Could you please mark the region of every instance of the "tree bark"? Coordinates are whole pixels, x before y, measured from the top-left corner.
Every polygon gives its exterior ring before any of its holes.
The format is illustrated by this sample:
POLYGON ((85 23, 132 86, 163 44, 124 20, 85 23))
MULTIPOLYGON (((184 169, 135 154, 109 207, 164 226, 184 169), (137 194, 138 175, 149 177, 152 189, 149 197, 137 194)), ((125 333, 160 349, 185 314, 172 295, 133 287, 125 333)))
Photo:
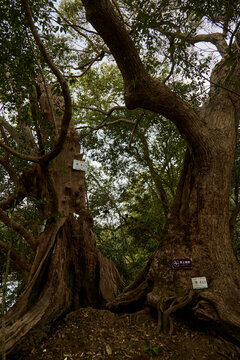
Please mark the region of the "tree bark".
MULTIPOLYGON (((5 348, 8 354, 12 354, 13 358, 18 358, 18 344, 23 345, 23 338, 29 352, 29 339, 33 337, 33 341, 40 340, 44 333, 43 331, 36 332, 36 329, 42 329, 65 313, 76 309, 82 306, 92 306, 96 308, 102 308, 109 301, 116 297, 118 290, 123 284, 119 274, 113 262, 103 257, 97 248, 93 230, 93 221, 86 208, 86 198, 85 175, 83 171, 73 170, 73 160, 81 161, 84 154, 80 154, 80 147, 79 140, 74 128, 73 121, 71 121, 66 141, 60 154, 47 166, 43 164, 30 167, 29 173, 32 177, 25 176, 21 183, 25 193, 36 197, 39 203, 39 213, 46 223, 45 228, 34 242, 35 257, 31 267, 27 285, 25 291, 6 315, 5 348)), ((61 123, 61 102, 59 96, 53 96, 49 86, 50 102, 46 100, 46 88, 40 83, 41 95, 38 101, 44 115, 39 124, 40 128, 55 123, 54 128, 56 133, 61 123), (52 115, 53 111, 55 115, 53 119, 52 115)))
POLYGON ((235 340, 240 341, 240 315, 239 311, 240 293, 240 269, 233 252, 229 226, 229 199, 239 120, 239 98, 240 88, 238 79, 239 75, 239 63, 233 58, 227 59, 228 55, 215 67, 211 79, 213 86, 207 103, 196 112, 165 85, 151 78, 146 72, 130 36, 108 0, 83 0, 87 18, 104 40, 115 58, 124 80, 126 105, 130 108, 141 107, 163 115, 177 126, 188 148, 174 203, 168 216, 161 244, 136 280, 116 299, 107 305, 114 311, 138 310, 146 304, 156 308, 158 315, 158 329, 172 332, 171 313, 185 307, 192 311, 197 318, 207 321, 218 326, 235 340), (171 266, 173 258, 192 258, 193 270, 174 270, 171 266), (193 292, 192 281, 193 277, 207 277, 208 289, 193 292))
POLYGON ((233 253, 229 227, 228 208, 231 169, 233 162, 228 151, 221 154, 221 146, 217 146, 216 153, 210 156, 210 162, 196 160, 187 153, 181 180, 179 184, 177 196, 166 225, 165 234, 161 244, 139 278, 115 300, 108 307, 114 311, 125 311, 133 308, 140 309, 143 305, 149 305, 157 309, 158 315, 158 328, 164 331, 172 331, 170 318, 171 313, 185 306, 200 320, 208 321, 239 342, 240 338, 239 334, 240 322, 239 310, 240 292, 240 273, 239 265, 233 253), (193 270, 173 270, 171 264, 174 258, 192 258, 193 270), (208 284, 208 289, 192 292, 192 279, 196 277, 206 277, 208 284))

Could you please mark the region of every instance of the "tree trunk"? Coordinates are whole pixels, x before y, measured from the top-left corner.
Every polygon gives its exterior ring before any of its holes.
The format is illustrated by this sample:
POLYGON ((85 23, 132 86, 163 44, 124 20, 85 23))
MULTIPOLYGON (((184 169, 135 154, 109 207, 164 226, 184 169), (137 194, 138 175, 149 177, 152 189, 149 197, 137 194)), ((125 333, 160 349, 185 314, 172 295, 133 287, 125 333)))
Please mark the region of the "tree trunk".
MULTIPOLYGON (((188 308, 197 319, 207 321, 232 338, 240 342, 240 314, 239 310, 240 296, 240 268, 233 252, 229 224, 229 199, 237 136, 237 128, 239 120, 237 98, 230 95, 226 96, 224 89, 218 89, 212 95, 211 101, 201 109, 201 117, 207 125, 209 133, 207 140, 203 135, 201 147, 191 147, 187 150, 175 200, 167 220, 163 238, 159 247, 135 282, 128 287, 119 297, 109 304, 109 308, 116 311, 136 310, 147 304, 157 309, 158 315, 158 330, 173 331, 170 314, 184 307, 188 308), (193 268, 174 270, 172 266, 172 260, 177 259, 192 259, 193 268), (209 289, 193 290, 192 281, 196 277, 206 277, 209 289)), ((221 78, 226 71, 224 63, 219 66, 217 77, 221 78)))
MULTIPOLYGON (((42 238, 41 253, 43 253, 40 263, 32 273, 31 278, 25 291, 6 315, 6 348, 7 352, 12 351, 22 338, 32 330, 29 335, 24 339, 26 344, 26 350, 29 351, 29 339, 36 333, 36 338, 33 338, 32 341, 40 340, 42 335, 40 329, 57 319, 66 312, 72 311, 82 306, 92 306, 96 308, 101 308, 105 306, 106 302, 114 298, 117 294, 118 288, 122 286, 121 280, 119 274, 114 265, 111 261, 103 257, 96 247, 92 225, 92 220, 87 211, 83 211, 76 220, 73 216, 69 216, 68 219, 58 219, 55 224, 50 225, 46 233, 42 238), (40 330, 36 332, 36 327, 40 330)), ((37 255, 32 267, 33 269, 38 257, 37 255)))
MULTIPOLYGON (((22 340, 24 336, 27 351, 29 351, 29 339, 40 340, 44 333, 35 329, 42 329, 65 313, 76 309, 82 306, 92 306, 98 308, 104 307, 106 303, 117 296, 118 289, 123 286, 120 276, 113 262, 103 257, 97 248, 93 230, 93 221, 86 208, 86 199, 85 172, 73 169, 73 160, 82 160, 78 137, 71 122, 67 138, 62 151, 49 165, 35 166, 30 170, 31 177, 26 176, 22 180, 22 184, 28 192, 39 199, 39 210, 46 222, 44 231, 40 233, 35 243, 35 257, 31 269, 27 286, 24 292, 6 315, 6 341, 5 348, 8 354, 15 349, 15 356, 18 360, 17 347, 21 340, 21 349, 23 344, 22 340)), ((61 122, 56 114, 53 123, 51 111, 57 114, 56 110, 58 98, 54 98, 49 90, 48 100, 46 98, 46 90, 42 88, 39 103, 44 112, 44 123, 55 124, 52 131, 57 132, 61 122)))
POLYGON ((211 34, 214 40, 207 39, 216 45, 224 58, 213 70, 211 78, 212 88, 206 105, 197 111, 164 84, 152 78, 147 72, 132 40, 123 23, 108 0, 83 0, 88 20, 106 43, 115 59, 123 78, 126 104, 129 109, 140 107, 162 115, 174 123, 185 140, 188 149, 182 173, 178 186, 176 198, 168 217, 162 242, 137 279, 114 301, 109 304, 109 308, 116 311, 138 309, 145 303, 156 308, 158 313, 158 329, 173 331, 170 314, 186 306, 199 318, 210 321, 217 325, 235 339, 240 340, 240 314, 239 310, 240 296, 240 269, 233 252, 229 226, 229 197, 239 121, 239 95, 240 91, 239 76, 239 46, 236 39, 229 50, 223 34, 211 34), (192 258, 193 270, 174 270, 171 265, 174 258, 192 258), (208 289, 193 292, 192 281, 193 277, 207 277, 208 289))

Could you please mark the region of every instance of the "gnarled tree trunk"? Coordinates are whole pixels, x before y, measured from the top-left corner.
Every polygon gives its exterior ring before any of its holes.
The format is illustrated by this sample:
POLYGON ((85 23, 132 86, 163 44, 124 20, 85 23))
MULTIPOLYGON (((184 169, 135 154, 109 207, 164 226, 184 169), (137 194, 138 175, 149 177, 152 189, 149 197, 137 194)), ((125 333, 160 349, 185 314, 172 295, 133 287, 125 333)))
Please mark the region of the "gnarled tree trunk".
POLYGON ((234 55, 238 48, 233 46, 230 54, 222 34, 213 34, 214 43, 225 57, 213 71, 211 80, 213 84, 208 101, 202 108, 196 111, 173 92, 164 84, 153 79, 147 73, 132 41, 123 24, 108 0, 91 1, 83 0, 87 18, 102 37, 110 49, 122 74, 124 80, 126 105, 131 109, 141 107, 163 115, 177 126, 186 143, 188 149, 177 191, 177 195, 168 217, 162 242, 137 279, 115 300, 109 304, 109 308, 115 311, 138 309, 147 304, 156 308, 158 312, 158 328, 166 331, 172 328, 170 314, 186 306, 200 319, 209 321, 224 330, 235 339, 240 340, 240 269, 233 252, 229 226, 229 199, 239 120, 239 64, 234 55), (174 258, 192 258, 193 266, 192 270, 175 270, 170 266, 174 258), (208 289, 197 291, 193 290, 192 281, 193 277, 207 277, 208 289))
MULTIPOLYGON (((8 353, 12 352, 24 337, 27 344, 30 337, 34 336, 36 328, 40 329, 57 319, 65 313, 83 306, 103 307, 109 301, 116 297, 118 289, 123 285, 118 272, 113 262, 103 257, 96 245, 93 229, 93 221, 86 208, 86 196, 85 175, 83 171, 73 169, 73 160, 83 160, 80 151, 79 139, 71 122, 66 140, 61 153, 49 164, 34 165, 27 170, 21 180, 23 192, 31 194, 39 200, 39 210, 46 223, 44 229, 34 241, 33 246, 35 253, 35 257, 32 264, 26 289, 6 315, 5 348, 8 353)), ((40 95, 38 99, 32 100, 32 105, 40 107, 44 115, 39 124, 42 133, 47 139, 49 126, 52 126, 52 131, 57 133, 61 123, 60 119, 61 105, 59 98, 52 95, 50 88, 46 89, 40 82, 38 91, 40 95), (46 133, 44 135, 44 125, 46 133)), ((39 340, 43 334, 39 330, 34 340, 39 340)), ((15 355, 17 359, 19 355, 15 355)))

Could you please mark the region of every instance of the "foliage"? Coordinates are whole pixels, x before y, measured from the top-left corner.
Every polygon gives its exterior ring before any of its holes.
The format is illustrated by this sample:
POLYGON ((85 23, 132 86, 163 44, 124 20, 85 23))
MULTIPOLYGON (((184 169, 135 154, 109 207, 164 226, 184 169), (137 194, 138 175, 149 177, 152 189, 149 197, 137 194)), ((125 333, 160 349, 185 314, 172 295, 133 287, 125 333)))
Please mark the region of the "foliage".
POLYGON ((123 103, 122 93, 123 95, 122 81, 118 71, 113 64, 104 64, 101 66, 90 70, 85 76, 74 83, 73 90, 76 95, 75 102, 75 122, 87 155, 96 165, 91 167, 87 179, 89 209, 95 220, 95 232, 99 246, 104 255, 111 258, 117 265, 126 280, 135 276, 137 271, 143 266, 160 241, 166 214, 164 213, 161 192, 165 193, 169 209, 174 196, 185 147, 177 131, 174 126, 159 116, 143 110, 130 111, 122 107, 123 103), (133 125, 137 121, 138 125, 129 146, 133 125), (95 132, 94 128, 100 124, 108 125, 95 132), (119 119, 123 119, 122 123, 110 124, 119 119), (111 108, 115 109, 110 116, 106 115, 111 108), (125 118, 133 124, 124 122, 125 118))
POLYGON ((143 351, 147 352, 150 356, 158 356, 159 352, 159 351, 158 347, 154 346, 151 344, 147 347, 143 349, 145 350, 143 351))
MULTIPOLYGON (((9 109, 16 110, 23 105, 33 83, 39 71, 39 67, 43 65, 43 61, 39 59, 39 55, 30 33, 22 10, 20 1, 10 1, 1 1, 0 10, 1 23, 0 28, 1 35, 0 44, 0 83, 1 91, 0 100, 4 106, 11 105, 9 109)), ((54 3, 47 1, 32 1, 31 6, 34 19, 46 34, 51 31, 49 15, 50 8, 54 3)))

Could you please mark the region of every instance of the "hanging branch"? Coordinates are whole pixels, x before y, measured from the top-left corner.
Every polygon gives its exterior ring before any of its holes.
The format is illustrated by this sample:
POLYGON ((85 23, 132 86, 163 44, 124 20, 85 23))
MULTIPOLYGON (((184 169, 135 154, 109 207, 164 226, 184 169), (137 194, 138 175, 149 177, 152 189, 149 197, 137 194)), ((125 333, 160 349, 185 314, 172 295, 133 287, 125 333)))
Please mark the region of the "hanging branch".
POLYGON ((122 118, 115 120, 111 122, 105 123, 106 120, 102 121, 100 124, 95 127, 89 126, 84 126, 76 127, 77 130, 82 129, 90 129, 89 133, 95 131, 96 131, 104 127, 112 125, 119 123, 126 123, 130 124, 135 125, 135 123, 134 121, 123 118, 122 118))

